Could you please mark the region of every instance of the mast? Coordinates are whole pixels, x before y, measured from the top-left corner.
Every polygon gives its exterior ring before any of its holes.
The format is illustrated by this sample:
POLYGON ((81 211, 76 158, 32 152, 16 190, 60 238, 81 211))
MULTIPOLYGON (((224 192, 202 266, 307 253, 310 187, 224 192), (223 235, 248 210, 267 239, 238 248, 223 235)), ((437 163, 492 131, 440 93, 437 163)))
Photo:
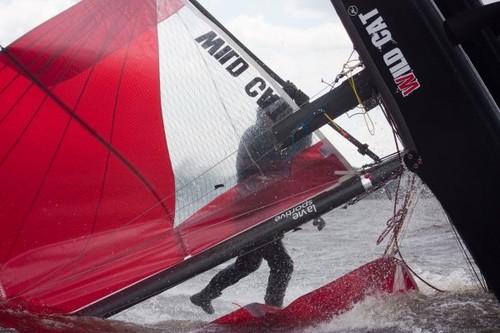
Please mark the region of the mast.
POLYGON ((405 146, 414 151, 411 156, 419 155, 422 163, 409 165, 426 183, 444 208, 475 260, 492 291, 500 299, 500 227, 497 207, 499 200, 500 178, 494 174, 500 169, 500 112, 497 104, 500 85, 498 23, 486 20, 485 11, 496 12, 491 16, 499 18, 499 3, 490 5, 482 11, 482 16, 471 10, 482 6, 479 1, 455 0, 451 1, 409 0, 366 1, 354 0, 331 0, 381 96, 382 100, 395 122, 405 146), (460 35, 464 24, 471 26, 472 21, 478 27, 471 36, 460 35), (450 37, 450 32, 455 33, 459 40, 450 37))

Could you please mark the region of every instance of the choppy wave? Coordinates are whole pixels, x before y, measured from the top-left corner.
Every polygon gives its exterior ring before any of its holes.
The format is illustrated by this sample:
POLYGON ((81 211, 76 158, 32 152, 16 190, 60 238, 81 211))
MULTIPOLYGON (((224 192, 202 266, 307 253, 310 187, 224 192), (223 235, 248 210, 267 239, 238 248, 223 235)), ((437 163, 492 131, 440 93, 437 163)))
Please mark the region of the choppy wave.
MULTIPOLYGON (((296 331, 313 333, 348 332, 500 332, 500 305, 494 296, 483 291, 469 267, 448 220, 439 205, 434 199, 424 198, 416 206, 401 242, 401 253, 408 264, 424 281, 446 292, 438 292, 417 279, 421 291, 409 294, 371 297, 358 304, 350 311, 326 323, 296 331)), ((295 271, 285 301, 289 303, 298 297, 335 279, 382 254, 385 244, 377 246, 376 241, 393 211, 393 203, 388 200, 377 199, 363 201, 346 209, 339 209, 324 216, 328 226, 320 232, 310 225, 305 226, 302 231, 289 234, 285 239, 286 245, 295 262, 295 271)), ((238 306, 253 302, 262 302, 269 269, 263 265, 260 270, 225 291, 223 295, 214 301, 217 312, 214 316, 207 315, 189 303, 189 296, 204 287, 211 277, 226 265, 222 265, 115 317, 117 319, 148 325, 163 332, 233 332, 233 329, 206 324, 218 316, 235 310, 238 306)))
MULTIPOLYGON (((414 211, 400 243, 401 254, 412 270, 427 283, 445 291, 439 292, 418 280, 420 291, 402 295, 373 296, 354 306, 352 310, 317 326, 299 329, 292 332, 300 333, 400 332, 404 333, 449 332, 465 333, 480 332, 487 333, 500 332, 500 305, 494 296, 482 290, 480 285, 469 267, 449 222, 437 203, 432 198, 421 199, 414 211)), ((323 285, 380 256, 384 252, 385 244, 376 245, 377 238, 385 228, 385 223, 393 213, 393 205, 389 200, 376 199, 363 201, 346 209, 339 209, 326 215, 327 226, 321 231, 308 224, 300 231, 289 234, 285 237, 285 244, 295 263, 295 269, 284 303, 289 303, 298 297, 323 285)), ((263 301, 269 269, 264 264, 258 271, 226 290, 222 296, 213 302, 217 312, 209 316, 190 303, 189 296, 203 288, 213 275, 228 264, 224 264, 194 278, 106 321, 93 318, 72 318, 71 324, 76 327, 91 320, 104 329, 98 332, 185 333, 209 332, 218 333, 237 332, 246 333, 243 328, 239 330, 208 324, 213 320, 248 303, 263 301)))

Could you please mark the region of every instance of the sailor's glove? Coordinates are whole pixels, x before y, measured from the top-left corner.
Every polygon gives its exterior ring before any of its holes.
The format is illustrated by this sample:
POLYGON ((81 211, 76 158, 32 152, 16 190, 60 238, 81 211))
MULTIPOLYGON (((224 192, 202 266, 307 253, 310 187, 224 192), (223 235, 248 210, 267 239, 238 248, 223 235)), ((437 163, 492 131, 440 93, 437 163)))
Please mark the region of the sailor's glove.
POLYGON ((286 92, 293 100, 298 90, 296 86, 291 82, 287 80, 283 85, 282 87, 285 92, 286 92))
POLYGON ((326 224, 322 217, 318 217, 314 219, 312 225, 318 227, 316 228, 320 231, 324 228, 326 224))
POLYGON ((292 82, 288 81, 286 81, 284 85, 283 83, 283 88, 286 93, 293 99, 298 106, 300 106, 304 104, 309 101, 309 97, 303 92, 296 87, 292 82))
POLYGON ((297 105, 300 106, 301 106, 309 101, 309 97, 302 91, 301 90, 297 90, 294 98, 293 98, 297 105))

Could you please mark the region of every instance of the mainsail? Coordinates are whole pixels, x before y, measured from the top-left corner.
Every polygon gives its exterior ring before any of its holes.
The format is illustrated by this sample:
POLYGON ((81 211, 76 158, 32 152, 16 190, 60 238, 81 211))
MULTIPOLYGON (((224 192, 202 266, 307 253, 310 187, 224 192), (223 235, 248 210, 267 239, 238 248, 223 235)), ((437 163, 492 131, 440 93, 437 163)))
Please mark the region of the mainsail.
POLYGON ((271 175, 257 175, 237 184, 235 167, 238 145, 245 129, 255 122, 256 110, 276 100, 285 100, 293 110, 298 108, 270 75, 219 27, 209 20, 190 2, 182 0, 84 0, 30 32, 2 50, 0 58, 0 168, 2 232, 0 236, 0 307, 40 313, 72 313, 108 316, 179 283, 234 256, 244 247, 293 228, 348 200, 399 169, 398 159, 360 179, 349 164, 327 140, 315 140, 313 146, 300 150, 292 142, 288 144, 294 155, 285 161, 286 167, 271 175))

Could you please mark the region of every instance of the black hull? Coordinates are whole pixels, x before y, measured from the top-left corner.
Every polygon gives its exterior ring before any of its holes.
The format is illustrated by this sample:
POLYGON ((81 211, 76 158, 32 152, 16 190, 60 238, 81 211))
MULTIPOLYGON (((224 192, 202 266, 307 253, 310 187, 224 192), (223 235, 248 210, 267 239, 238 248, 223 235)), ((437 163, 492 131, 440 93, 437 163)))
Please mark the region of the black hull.
MULTIPOLYGON (((497 105, 500 92, 500 66, 498 29, 491 24, 472 31, 470 36, 460 29, 460 19, 451 19, 457 10, 480 6, 479 1, 465 0, 442 0, 434 2, 427 0, 331 0, 375 84, 389 113, 394 119, 405 146, 420 156, 422 164, 413 159, 410 165, 429 187, 440 202, 465 243, 493 292, 500 300, 500 219, 497 206, 500 201, 500 178, 495 174, 500 168, 500 113, 497 105), (411 76, 414 90, 410 91, 408 85, 400 87, 401 80, 394 73, 400 63, 391 58, 396 47, 400 50, 397 61, 406 61, 409 67, 406 78, 411 76), (383 38, 389 34, 392 40, 384 44, 383 38)), ((496 8, 490 7, 490 11, 500 9, 497 2, 496 8)))

